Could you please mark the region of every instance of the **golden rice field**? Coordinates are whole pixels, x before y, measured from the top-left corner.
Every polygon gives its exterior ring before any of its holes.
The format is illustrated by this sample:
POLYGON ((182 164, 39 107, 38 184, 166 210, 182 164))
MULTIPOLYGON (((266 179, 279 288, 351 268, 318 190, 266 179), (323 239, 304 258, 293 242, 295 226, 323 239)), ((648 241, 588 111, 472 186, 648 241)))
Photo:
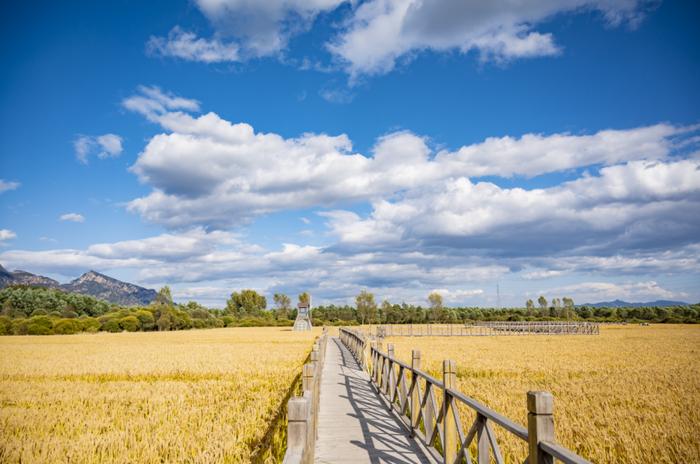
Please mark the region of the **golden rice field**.
MULTIPOLYGON (((552 392, 555 399, 555 424, 557 441, 595 463, 700 463, 700 326, 678 325, 654 325, 649 327, 631 326, 610 326, 602 328, 600 336, 403 337, 388 338, 385 342, 394 343, 397 358, 410 362, 412 348, 421 350, 423 368, 436 377, 442 379, 442 359, 454 359, 457 364, 458 389, 526 427, 526 391, 543 390, 552 392)), ((502 452, 509 462, 521 463, 526 455, 524 443, 495 426, 502 452)), ((466 433, 474 418, 466 407, 459 409, 466 433)))
POLYGON ((311 333, 292 332, 289 328, 228 328, 174 332, 0 337, 0 462, 71 463, 249 462, 253 448, 261 439, 309 352, 318 329, 311 333))

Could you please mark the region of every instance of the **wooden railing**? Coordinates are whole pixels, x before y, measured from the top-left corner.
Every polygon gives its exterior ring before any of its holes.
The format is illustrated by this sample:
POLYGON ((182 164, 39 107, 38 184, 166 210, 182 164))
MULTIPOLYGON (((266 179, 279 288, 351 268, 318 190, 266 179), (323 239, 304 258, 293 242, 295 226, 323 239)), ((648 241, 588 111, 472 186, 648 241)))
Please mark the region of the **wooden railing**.
POLYGON ((547 392, 527 392, 528 428, 523 427, 484 405, 456 390, 456 362, 449 360, 443 361, 443 381, 438 380, 421 370, 421 353, 417 350, 412 351, 411 366, 395 358, 393 345, 388 344, 387 353, 381 352, 381 343, 370 341, 361 333, 343 327, 340 331, 341 339, 361 365, 369 374, 373 384, 401 419, 411 435, 419 438, 436 460, 445 464, 466 463, 488 464, 493 461, 500 464, 505 462, 494 432, 494 424, 527 444, 529 454, 524 463, 533 464, 551 464, 556 459, 566 464, 591 464, 586 460, 556 443, 554 431, 553 406, 553 396, 547 392), (469 408, 474 418, 465 434, 459 410, 460 406, 469 408))
POLYGON ((320 387, 322 367, 325 358, 327 339, 327 329, 323 328, 323 333, 314 343, 310 357, 310 361, 303 366, 302 379, 302 396, 292 397, 287 404, 287 446, 283 464, 305 464, 314 462, 314 451, 317 434, 320 387))

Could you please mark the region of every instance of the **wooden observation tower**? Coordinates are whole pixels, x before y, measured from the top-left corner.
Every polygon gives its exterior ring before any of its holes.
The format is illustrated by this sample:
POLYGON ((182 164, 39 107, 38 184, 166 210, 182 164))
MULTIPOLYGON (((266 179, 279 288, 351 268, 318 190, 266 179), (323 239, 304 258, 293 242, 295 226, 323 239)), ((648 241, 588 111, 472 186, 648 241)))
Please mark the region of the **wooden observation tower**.
POLYGON ((306 331, 311 330, 312 326, 311 319, 311 298, 309 295, 308 302, 304 301, 300 302, 297 306, 298 310, 296 318, 293 329, 295 331, 306 331))

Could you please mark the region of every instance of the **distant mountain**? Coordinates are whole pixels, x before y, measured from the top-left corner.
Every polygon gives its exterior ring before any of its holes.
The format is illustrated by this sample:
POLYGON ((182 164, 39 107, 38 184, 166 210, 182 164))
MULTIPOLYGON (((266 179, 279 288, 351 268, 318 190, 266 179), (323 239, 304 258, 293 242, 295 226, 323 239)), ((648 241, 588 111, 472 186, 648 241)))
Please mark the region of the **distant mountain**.
POLYGON ((55 287, 59 286, 59 282, 53 279, 43 276, 37 275, 21 270, 17 270, 11 273, 14 276, 15 282, 24 285, 36 286, 49 287, 55 287))
POLYGON ((618 299, 613 301, 593 303, 586 303, 582 305, 576 305, 579 306, 584 306, 596 308, 610 307, 610 308, 633 307, 660 307, 683 306, 688 306, 688 303, 677 301, 663 300, 659 300, 648 302, 627 302, 618 299))
POLYGON ((88 295, 113 303, 125 306, 150 304, 155 298, 157 294, 155 290, 145 288, 118 280, 91 270, 71 282, 62 285, 58 282, 50 278, 19 270, 10 272, 0 265, 0 288, 12 285, 26 285, 58 288, 67 292, 88 295))
POLYGON ((10 272, 0 265, 0 287, 4 287, 10 285, 24 285, 48 287, 56 288, 60 286, 59 282, 47 277, 37 275, 21 270, 15 270, 14 272, 10 272))
POLYGON ((156 298, 157 292, 152 289, 148 289, 112 278, 94 271, 90 271, 67 284, 61 285, 60 288, 68 292, 78 293, 93 296, 93 297, 126 306, 137 305, 145 305, 150 303, 156 298))
POLYGON ((14 278, 13 274, 8 271, 1 265, 0 266, 0 286, 3 287, 13 284, 14 278))

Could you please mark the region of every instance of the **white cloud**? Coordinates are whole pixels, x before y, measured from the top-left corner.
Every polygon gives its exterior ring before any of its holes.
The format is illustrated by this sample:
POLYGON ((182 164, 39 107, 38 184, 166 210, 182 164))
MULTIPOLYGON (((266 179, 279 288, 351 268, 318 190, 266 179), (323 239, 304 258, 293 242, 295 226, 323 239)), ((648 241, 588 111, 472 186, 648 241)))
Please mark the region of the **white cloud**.
POLYGON ((446 288, 439 288, 437 289, 433 289, 431 293, 435 292, 441 295, 446 303, 461 303, 465 300, 473 297, 483 295, 484 293, 483 289, 455 289, 451 290, 446 288))
POLYGON ((143 115, 152 122, 158 122, 159 118, 170 111, 181 111, 198 112, 200 108, 200 104, 197 100, 180 97, 168 92, 163 92, 158 86, 144 86, 142 85, 138 87, 138 93, 123 100, 122 105, 127 109, 143 115))
POLYGON ((169 33, 167 37, 158 37, 152 36, 147 43, 146 47, 148 54, 178 58, 191 61, 198 61, 206 63, 235 62, 240 60, 239 53, 239 48, 236 44, 223 42, 218 39, 206 39, 197 37, 195 33, 185 31, 176 26, 169 33))
POLYGON ((700 236, 700 223, 695 212, 700 210, 700 160, 681 160, 665 162, 632 161, 625 164, 603 168, 598 176, 588 176, 553 187, 542 189, 502 188, 487 182, 474 183, 463 177, 412 190, 396 201, 376 200, 370 217, 362 218, 351 212, 324 213, 332 230, 342 243, 358 246, 411 246, 418 244, 477 250, 481 254, 490 253, 498 255, 530 254, 540 256, 565 251, 595 254, 621 248, 634 249, 673 247, 693 242, 700 236))
POLYGON ((5 179, 0 179, 0 193, 17 189, 21 184, 19 182, 7 181, 3 180, 5 179))
MULTIPOLYGON (((247 123, 230 123, 213 112, 196 117, 179 110, 198 110, 199 103, 170 95, 166 100, 159 89, 140 88, 141 94, 124 100, 124 106, 161 125, 167 132, 156 135, 148 143, 131 169, 141 181, 153 187, 151 194, 130 201, 128 208, 150 221, 173 227, 200 225, 211 227, 227 227, 257 215, 281 210, 334 205, 340 203, 381 199, 404 191, 409 197, 411 191, 448 182, 470 182, 467 178, 490 175, 501 176, 529 176, 590 166, 615 164, 638 160, 665 160, 673 153, 678 140, 696 131, 695 127, 676 127, 664 124, 625 130, 606 130, 591 134, 527 134, 520 137, 490 138, 481 143, 464 146, 455 151, 442 150, 433 156, 425 139, 409 132, 396 132, 380 138, 374 147, 372 157, 352 152, 352 144, 347 136, 306 133, 296 138, 286 138, 274 133, 258 133, 247 123)), ((410 214, 394 206, 391 214, 410 214)), ((487 189, 484 183, 478 189, 487 189)))
POLYGON ((87 253, 100 258, 121 259, 132 257, 142 259, 161 259, 165 260, 176 259, 185 259, 189 257, 205 254, 213 250, 217 245, 238 243, 235 237, 231 232, 217 231, 207 232, 200 228, 196 228, 179 234, 165 234, 144 239, 123 241, 112 243, 95 244, 88 247, 87 253))
POLYGON ((1 244, 6 241, 12 240, 12 239, 16 238, 16 233, 8 229, 0 229, 0 244, 1 244))
POLYGON ((464 53, 474 50, 481 54, 482 59, 506 60, 516 58, 553 55, 561 52, 551 33, 542 33, 535 30, 536 26, 558 14, 575 12, 583 9, 601 11, 609 24, 616 25, 626 21, 633 27, 640 22, 644 14, 640 0, 539 0, 524 2, 497 0, 486 2, 455 2, 451 0, 369 0, 355 9, 338 36, 326 46, 344 65, 353 78, 362 74, 382 74, 392 70, 400 58, 410 57, 424 50, 439 52, 456 51, 464 53))
POLYGON ((352 102, 354 96, 351 92, 346 89, 338 88, 324 88, 319 91, 319 95, 325 100, 330 103, 344 104, 352 102))
POLYGON ((178 26, 171 30, 167 37, 151 37, 146 45, 149 53, 208 63, 243 61, 253 58, 277 55, 286 49, 290 38, 308 29, 319 14, 333 10, 346 0, 269 0, 261 1, 239 0, 196 0, 195 4, 211 23, 216 32, 214 37, 210 39, 197 37, 195 33, 183 31, 178 26))
POLYGON ((59 218, 62 221, 67 221, 72 222, 81 223, 85 221, 85 217, 83 215, 76 213, 66 213, 61 215, 59 218))
POLYGON ((672 292, 662 287, 655 281, 616 283, 606 282, 586 282, 548 289, 537 293, 540 294, 555 296, 569 296, 581 304, 588 302, 590 303, 602 301, 608 301, 617 299, 635 302, 642 302, 659 299, 673 299, 682 298, 686 296, 685 294, 672 292))
MULTIPOLYGON (((331 247, 304 246, 288 242, 278 249, 271 250, 249 243, 233 233, 196 228, 185 231, 111 243, 94 244, 84 249, 59 249, 42 251, 12 250, 0 253, 0 263, 7 267, 27 269, 33 272, 59 274, 72 278, 90 269, 111 273, 116 270, 133 276, 129 280, 141 285, 156 287, 166 284, 172 285, 175 293, 180 299, 192 299, 221 307, 230 293, 237 289, 254 287, 269 295, 279 291, 293 294, 306 290, 311 291, 317 302, 349 303, 362 288, 375 292, 378 300, 387 298, 394 302, 406 302, 425 305, 425 297, 436 288, 450 305, 467 304, 486 304, 494 296, 485 289, 506 278, 512 287, 518 276, 506 259, 461 254, 453 249, 426 249, 422 251, 402 251, 376 247, 371 251, 343 253, 331 247)), ((618 297, 633 299, 670 297, 663 285, 650 283, 652 279, 644 278, 638 286, 630 282, 600 284, 592 279, 580 287, 561 285, 542 291, 548 296, 572 296, 579 302, 618 297)), ((697 273, 700 249, 690 247, 650 264, 651 256, 643 258, 605 258, 617 262, 611 270, 615 276, 620 268, 627 272, 639 265, 645 273, 650 269, 673 271, 679 259, 694 260, 694 265, 688 262, 678 271, 686 275, 697 273)), ((599 273, 606 263, 594 261, 602 258, 590 256, 539 259, 540 269, 545 269, 548 264, 576 271, 592 269, 599 273)), ((521 305, 532 284, 523 284, 522 291, 502 285, 502 296, 521 305)), ((549 284, 558 285, 556 279, 549 284)), ((674 298, 684 296, 673 293, 674 298)))
POLYGON ((95 154, 101 159, 118 157, 123 151, 122 143, 123 139, 119 136, 114 134, 109 133, 98 136, 91 136, 81 135, 76 138, 73 143, 76 157, 82 164, 87 164, 90 155, 95 154))

